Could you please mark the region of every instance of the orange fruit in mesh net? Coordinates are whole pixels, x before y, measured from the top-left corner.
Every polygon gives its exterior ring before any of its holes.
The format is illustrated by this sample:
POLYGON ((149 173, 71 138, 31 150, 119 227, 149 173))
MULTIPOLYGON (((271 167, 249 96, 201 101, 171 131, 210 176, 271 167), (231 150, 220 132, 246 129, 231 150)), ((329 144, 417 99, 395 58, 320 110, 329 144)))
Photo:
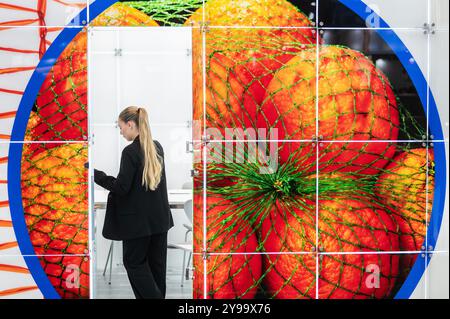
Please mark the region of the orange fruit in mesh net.
POLYGON ((40 120, 38 124, 31 133, 35 140, 47 141, 58 140, 81 140, 86 139, 87 133, 87 58, 86 54, 87 42, 87 37, 85 32, 80 32, 66 48, 56 62, 48 74, 40 90, 36 103, 36 112, 40 120))
POLYGON ((197 209, 199 204, 204 202, 195 195, 194 200, 194 251, 203 251, 203 241, 206 241, 207 252, 211 253, 204 262, 201 254, 195 254, 193 260, 195 272, 193 287, 194 299, 200 298, 217 299, 232 299, 237 298, 250 299, 255 297, 261 275, 261 255, 255 253, 258 245, 255 233, 247 223, 238 216, 237 211, 230 201, 217 197, 211 196, 207 198, 206 226, 207 232, 206 238, 203 237, 203 209, 197 209), (206 263, 206 276, 204 269, 206 263))
MULTIPOLYGON (((434 153, 432 149, 418 148, 402 152, 392 159, 392 161, 384 168, 383 173, 379 176, 376 187, 376 192, 380 197, 381 201, 388 206, 390 212, 397 222, 399 226, 400 244, 400 249, 404 251, 419 251, 423 250, 428 223, 431 215, 434 189, 434 153)), ((402 274, 406 276, 416 260, 417 254, 409 254, 401 256, 401 264, 402 274)))
MULTIPOLYGON (((87 139, 87 34, 84 29, 66 47, 48 74, 40 90, 36 103, 36 112, 40 120, 31 133, 34 140, 45 141, 64 140, 80 141, 87 139)), ((121 3, 113 5, 91 22, 92 27, 105 25, 112 26, 138 25, 157 26, 156 22, 143 13, 121 3)))
POLYGON ((395 288, 396 281, 398 280, 399 262, 399 256, 394 254, 345 254, 343 255, 323 255, 319 260, 319 271, 320 275, 318 291, 320 299, 366 299, 373 298, 380 299, 391 298, 395 288))
POLYGON ((82 257, 73 257, 61 255, 88 255, 88 230, 89 226, 88 213, 87 172, 83 165, 88 159, 86 146, 82 144, 66 144, 38 152, 30 152, 28 143, 24 148, 24 153, 21 170, 22 174, 22 195, 25 219, 36 255, 46 255, 40 259, 44 269, 50 280, 63 297, 89 297, 89 262, 82 257), (69 281, 64 278, 72 273, 66 267, 78 272, 79 286, 71 286, 69 281))
POLYGON ((315 204, 310 201, 277 201, 271 213, 263 222, 260 237, 266 253, 264 260, 264 288, 271 297, 288 299, 307 298, 316 298, 316 275, 319 279, 318 286, 319 298, 345 299, 350 298, 383 298, 390 295, 398 275, 398 255, 375 254, 379 252, 398 251, 398 242, 397 227, 389 215, 377 205, 361 198, 332 197, 328 199, 319 200, 318 219, 318 247, 323 254, 319 255, 316 269, 316 215, 315 204), (378 285, 371 285, 371 272, 366 269, 378 269, 378 285))
MULTIPOLYGON (((230 144, 222 143, 210 143, 197 147, 194 151, 194 166, 196 170, 196 174, 194 177, 194 184, 200 187, 203 185, 204 176, 206 173, 206 185, 209 187, 221 187, 235 185, 237 181, 237 178, 219 176, 220 174, 226 166, 226 161, 232 162, 236 162, 236 156, 242 156, 243 154, 235 144, 229 143, 230 144)), ((245 146, 242 143, 241 146, 245 146)))
POLYGON ((156 22, 147 15, 140 11, 130 7, 123 3, 117 2, 111 6, 91 22, 90 25, 95 26, 160 26, 156 22))
MULTIPOLYGON (((346 172, 357 172, 363 174, 373 174, 378 172, 394 154, 395 148, 393 144, 388 142, 369 143, 373 140, 377 141, 394 140, 398 139, 399 123, 399 116, 396 99, 391 86, 386 78, 373 64, 369 59, 359 52, 339 46, 321 46, 319 52, 319 79, 316 78, 317 58, 317 48, 312 46, 299 53, 277 72, 268 87, 257 121, 259 127, 268 127, 277 128, 279 139, 300 140, 312 140, 316 135, 316 92, 318 88, 318 136, 325 141, 337 141, 332 143, 325 143, 320 152, 321 170, 325 172, 341 171, 346 172)), ((285 162, 292 150, 280 148, 280 161, 285 162)))
POLYGON ((186 24, 198 23, 204 21, 209 25, 214 26, 241 26, 245 27, 260 26, 269 26, 273 27, 280 26, 313 26, 306 16, 302 13, 292 4, 288 1, 284 0, 208 0, 205 4, 204 8, 197 9, 187 21, 186 24))
POLYGON ((197 173, 194 177, 194 184, 202 188, 205 176, 206 174, 206 179, 205 184, 208 190, 226 187, 234 187, 243 182, 243 175, 238 173, 245 167, 252 165, 251 171, 256 174, 272 170, 272 172, 276 170, 278 165, 278 158, 277 154, 278 148, 278 143, 271 141, 267 143, 263 142, 247 142, 243 141, 235 142, 228 141, 222 143, 212 142, 200 147, 194 151, 194 167, 197 173))
POLYGON ((277 70, 293 57, 293 53, 300 51, 304 44, 316 44, 316 35, 309 18, 287 1, 283 0, 272 1, 268 0, 242 0, 234 1, 215 0, 206 2, 205 7, 195 12, 185 25, 203 20, 203 13, 208 25, 215 26, 270 26, 274 28, 209 28, 206 33, 205 46, 206 79, 203 79, 203 44, 201 33, 194 29, 193 38, 193 52, 194 119, 201 121, 206 117, 206 128, 217 128, 222 135, 226 135, 225 128, 233 128, 237 127, 257 129, 255 119, 257 108, 262 101, 268 84, 277 70), (206 115, 203 111, 203 80, 206 80, 206 115), (297 29, 281 29, 275 27, 300 27, 297 29))
POLYGON ((196 184, 196 182, 194 179, 193 198, 193 235, 192 233, 193 239, 193 249, 194 253, 200 253, 203 251, 204 243, 204 225, 203 220, 204 222, 204 205, 205 201, 202 187, 200 184, 196 184))

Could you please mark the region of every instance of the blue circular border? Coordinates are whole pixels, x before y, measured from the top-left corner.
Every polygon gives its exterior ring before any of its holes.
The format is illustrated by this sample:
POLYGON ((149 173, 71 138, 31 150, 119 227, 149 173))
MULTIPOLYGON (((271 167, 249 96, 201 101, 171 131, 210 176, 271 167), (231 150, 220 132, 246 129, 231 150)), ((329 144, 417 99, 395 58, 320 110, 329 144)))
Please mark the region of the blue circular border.
POLYGON ((67 46, 73 39, 84 27, 82 26, 77 26, 77 21, 87 21, 87 12, 89 8, 89 18, 92 20, 118 0, 97 0, 87 8, 84 9, 68 24, 75 27, 67 27, 63 29, 45 53, 32 75, 25 90, 18 108, 11 136, 11 141, 20 143, 11 143, 9 150, 9 163, 17 163, 20 165, 8 165, 8 191, 12 221, 19 248, 24 258, 29 270, 45 299, 61 299, 41 266, 39 259, 36 255, 30 239, 24 216, 24 211, 22 202, 21 179, 21 167, 23 146, 22 142, 24 139, 26 128, 29 120, 30 114, 40 89, 46 77, 58 58, 67 46))
MULTIPOLYGON (((44 298, 57 299, 61 298, 52 285, 40 264, 39 259, 35 254, 24 218, 21 190, 21 164, 23 143, 11 143, 9 150, 9 163, 19 163, 19 165, 8 165, 8 192, 13 225, 20 250, 30 271, 44 298)), ((21 100, 12 131, 11 142, 23 142, 30 114, 37 95, 48 73, 64 49, 84 27, 67 27, 62 31, 45 53, 29 81, 21 100)), ((409 63, 412 56, 398 36, 391 30, 375 29, 395 53, 413 81, 425 111, 428 115, 429 127, 436 140, 443 140, 443 134, 437 106, 426 80, 419 67, 416 63, 409 63), (427 101, 429 106, 427 111, 427 101)), ((435 167, 435 184, 432 213, 427 235, 429 246, 435 247, 441 225, 444 209, 446 181, 445 148, 444 143, 434 143, 435 167)), ((395 298, 400 299, 409 298, 420 280, 431 258, 424 260, 417 258, 416 262, 395 298)), ((118 0, 97 0, 78 14, 69 25, 75 25, 75 21, 87 21, 87 11, 89 8, 89 19, 93 19, 118 0)), ((388 29, 389 25, 374 12, 367 9, 367 5, 360 0, 341 0, 339 1, 365 20, 369 15, 376 17, 380 23, 380 28, 388 29)))
MULTIPOLYGON (((425 111, 428 116, 429 129, 436 140, 443 140, 443 133, 438 111, 437 106, 429 86, 417 63, 410 63, 412 55, 398 36, 391 30, 385 30, 391 28, 388 24, 372 10, 368 10, 368 6, 360 0, 340 0, 340 2, 356 13, 365 21, 370 17, 376 17, 376 21, 380 23, 375 30, 379 35, 390 47, 397 56, 414 84, 425 111)), ((434 143, 435 176, 434 177, 434 194, 431 217, 427 232, 427 253, 430 246, 434 249, 441 225, 444 211, 446 183, 445 146, 443 142, 434 143)), ((430 261, 430 255, 425 260, 419 255, 408 276, 400 289, 396 294, 395 299, 406 299, 410 297, 422 277, 427 266, 430 261)))

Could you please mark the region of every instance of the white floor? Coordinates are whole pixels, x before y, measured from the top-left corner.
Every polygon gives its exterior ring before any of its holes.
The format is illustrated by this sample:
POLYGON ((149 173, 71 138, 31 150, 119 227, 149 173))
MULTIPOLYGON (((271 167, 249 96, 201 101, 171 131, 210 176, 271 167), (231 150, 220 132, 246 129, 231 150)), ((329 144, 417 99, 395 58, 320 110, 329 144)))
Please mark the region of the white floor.
MULTIPOLYGON (((111 284, 108 283, 109 277, 108 273, 104 277, 101 272, 98 273, 96 279, 95 299, 135 299, 134 295, 130 286, 124 267, 119 267, 115 269, 111 278, 111 284)), ((166 299, 192 299, 192 280, 185 281, 183 287, 181 287, 181 274, 172 270, 168 270, 167 279, 167 290, 166 299)))
MULTIPOLYGON (((135 298, 128 279, 125 269, 121 263, 115 263, 113 266, 113 270, 111 276, 111 284, 109 284, 109 267, 107 270, 105 276, 103 276, 104 265, 103 264, 96 270, 94 286, 94 299, 133 299, 135 298)), ((167 279, 167 286, 166 299, 192 299, 192 280, 185 280, 182 288, 181 283, 181 269, 182 251, 169 249, 168 254, 167 279)))

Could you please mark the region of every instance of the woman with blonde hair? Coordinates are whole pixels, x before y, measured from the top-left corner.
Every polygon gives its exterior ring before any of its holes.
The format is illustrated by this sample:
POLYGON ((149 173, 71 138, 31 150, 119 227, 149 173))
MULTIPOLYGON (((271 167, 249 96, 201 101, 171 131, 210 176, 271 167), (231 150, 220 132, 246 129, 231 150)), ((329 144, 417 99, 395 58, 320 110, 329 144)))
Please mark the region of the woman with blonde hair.
POLYGON ((120 113, 118 121, 121 135, 132 143, 123 149, 118 177, 107 176, 103 171, 94 170, 94 178, 96 183, 110 191, 108 198, 105 220, 102 234, 107 239, 123 241, 123 261, 134 293, 137 299, 148 298, 165 298, 166 286, 167 231, 174 226, 168 200, 163 149, 160 143, 152 138, 148 120, 148 114, 144 108, 129 106, 120 113))

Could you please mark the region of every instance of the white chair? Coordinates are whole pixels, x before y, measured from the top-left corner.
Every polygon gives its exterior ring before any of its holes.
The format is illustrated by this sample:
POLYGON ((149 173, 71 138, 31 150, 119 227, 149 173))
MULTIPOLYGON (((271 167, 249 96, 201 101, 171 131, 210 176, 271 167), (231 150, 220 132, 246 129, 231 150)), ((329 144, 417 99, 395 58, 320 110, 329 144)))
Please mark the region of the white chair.
POLYGON ((184 203, 184 210, 185 214, 189 221, 189 224, 185 223, 183 225, 186 229, 184 238, 184 242, 180 243, 169 243, 168 248, 178 249, 183 250, 183 258, 181 276, 181 287, 183 287, 185 278, 188 279, 188 267, 190 264, 192 257, 193 246, 192 245, 192 240, 188 240, 189 233, 192 233, 193 228, 192 223, 192 211, 193 209, 192 204, 192 200, 189 200, 184 203), (189 253, 188 261, 186 266, 186 253, 189 253))
POLYGON ((192 181, 188 181, 188 182, 183 183, 182 188, 183 189, 193 189, 193 183, 192 181))
POLYGON ((108 284, 111 285, 112 279, 112 273, 113 259, 114 245, 114 241, 111 241, 111 242, 104 269, 103 274, 103 276, 105 276, 108 266, 109 263, 109 279, 108 284))
POLYGON ((192 219, 193 209, 193 205, 192 200, 189 200, 185 202, 184 206, 184 210, 187 217, 189 221, 189 224, 184 224, 182 225, 186 228, 185 237, 185 242, 189 244, 189 250, 184 250, 183 255, 183 265, 184 277, 182 273, 182 279, 181 286, 183 286, 184 280, 184 278, 188 279, 189 275, 188 269, 192 256, 193 247, 192 246, 192 240, 188 242, 188 236, 190 232, 191 234, 193 230, 192 219), (186 253, 189 252, 189 258, 188 256, 187 266, 185 263, 186 253))

